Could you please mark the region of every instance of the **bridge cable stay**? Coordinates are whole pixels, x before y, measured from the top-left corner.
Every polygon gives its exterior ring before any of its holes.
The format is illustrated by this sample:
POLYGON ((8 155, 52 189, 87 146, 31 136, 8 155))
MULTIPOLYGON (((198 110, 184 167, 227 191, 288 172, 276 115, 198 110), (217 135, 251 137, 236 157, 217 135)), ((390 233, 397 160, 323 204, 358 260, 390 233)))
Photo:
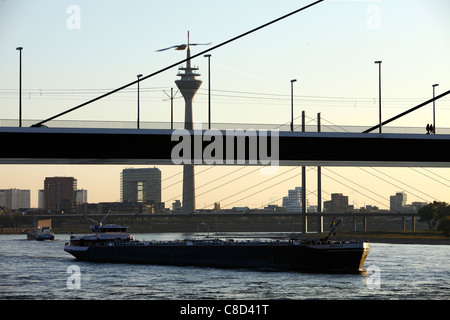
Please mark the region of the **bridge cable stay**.
MULTIPOLYGON (((354 188, 330 176, 325 173, 322 172, 322 174, 330 179, 335 181, 344 186, 372 200, 387 207, 386 203, 382 203, 382 202, 375 199, 362 192, 361 191, 354 188)), ((373 190, 372 193, 374 193, 373 190)))
MULTIPOLYGON (((439 175, 434 172, 429 170, 429 169, 422 167, 423 170, 428 172, 438 177, 439 178, 440 178, 449 182, 450 182, 450 179, 448 179, 439 175)), ((428 177, 431 179, 434 179, 429 176, 428 177)), ((450 187, 450 185, 445 185, 448 187, 450 187)), ((437 179, 436 181, 438 181, 437 179)))
MULTIPOLYGON (((258 186, 269 181, 287 173, 288 173, 293 170, 300 168, 300 166, 297 166, 281 174, 275 176, 269 179, 268 179, 260 184, 251 186, 252 187, 246 188, 248 189, 241 190, 232 195, 219 200, 218 202, 231 198, 235 196, 258 186)), ((231 205, 237 202, 248 198, 256 194, 269 189, 280 184, 281 183, 291 179, 296 178, 296 176, 292 176, 284 180, 271 185, 271 186, 266 187, 250 195, 244 197, 240 199, 227 204, 223 207, 231 205)), ((209 206, 214 205, 212 204, 209 205, 205 206, 204 205, 203 209, 207 208, 209 206)))
POLYGON ((300 8, 280 17, 264 24, 244 33, 233 38, 225 41, 221 43, 192 56, 189 58, 184 59, 164 68, 143 77, 120 87, 97 97, 72 108, 32 125, 32 127, 40 127, 45 123, 66 114, 85 106, 91 103, 101 99, 147 79, 177 66, 197 57, 223 46, 257 31, 291 16, 311 7, 325 0, 319 0, 300 8))
MULTIPOLYGON (((286 196, 283 196, 279 198, 265 204, 264 204, 257 208, 259 209, 263 209, 266 206, 270 205, 279 201, 283 199, 286 196)), ((307 189, 307 196, 311 195, 312 194, 316 196, 317 196, 317 190, 313 191, 311 191, 307 189)), ((322 189, 322 193, 325 193, 331 196, 331 194, 326 191, 322 189)), ((332 199, 329 197, 330 198, 322 198, 327 201, 332 199)))
MULTIPOLYGON (((434 178, 416 169, 411 167, 410 169, 411 169, 416 172, 425 176, 432 180, 433 180, 449 188, 450 188, 450 185, 449 185, 434 178)), ((436 174, 431 171, 427 170, 425 169, 427 168, 421 168, 427 171, 436 175, 436 174)), ((449 180, 443 177, 440 178, 447 180, 448 182, 449 180)))
MULTIPOLYGON (((237 177, 229 181, 225 182, 218 186, 214 187, 213 188, 196 195, 196 197, 198 197, 202 195, 212 191, 230 183, 243 178, 261 169, 258 166, 257 168, 251 171, 237 177)), ((227 174, 217 179, 206 183, 196 188, 197 189, 201 188, 213 182, 215 182, 236 172, 247 167, 243 166, 242 167, 227 174)), ((165 201, 171 201, 175 199, 180 197, 182 195, 177 196, 165 201)), ((181 183, 182 181, 178 182, 181 183)))
MULTIPOLYGON (((219 201, 220 202, 227 199, 231 198, 235 196, 251 189, 261 185, 262 184, 270 181, 292 171, 301 167, 302 166, 297 166, 283 173, 278 175, 274 175, 274 177, 270 178, 263 182, 257 185, 254 185, 250 187, 240 191, 230 196, 224 198, 219 201)), ((266 187, 252 194, 223 206, 225 207, 248 198, 252 196, 279 184, 286 181, 297 177, 295 176, 291 176, 286 179, 278 182, 268 187, 266 187)))
POLYGON ((450 90, 447 91, 420 104, 397 115, 389 119, 384 121, 380 124, 378 124, 362 132, 364 133, 368 133, 380 127, 393 121, 404 116, 405 115, 410 113, 424 106, 445 96, 449 94, 450 90))
MULTIPOLYGON (((276 183, 272 185, 257 191, 252 194, 251 194, 240 199, 224 205, 224 207, 230 206, 233 204, 248 198, 262 192, 267 190, 278 185, 291 179, 297 178, 296 176, 292 176, 288 178, 276 183)), ((306 189, 307 195, 307 196, 314 192, 312 192, 306 189)), ((279 200, 280 200, 286 196, 284 196, 278 199, 279 200)), ((263 205, 259 208, 263 208, 265 206, 263 205)))
MULTIPOLYGON (((394 180, 412 189, 413 189, 430 198, 436 200, 437 198, 424 192, 424 191, 418 189, 400 180, 395 178, 392 176, 372 167, 370 168, 388 177, 389 178, 394 180)), ((398 188, 403 189, 403 188, 396 185, 376 175, 373 175, 376 177, 383 181, 384 181, 398 188)), ((422 200, 427 201, 429 201, 419 195, 413 193, 413 192, 406 190, 414 196, 422 200)), ((359 169, 368 172, 370 175, 371 173, 359 167, 359 169)), ((420 173, 419 171, 416 172, 420 173)), ((409 168, 412 169, 414 168, 409 168)))

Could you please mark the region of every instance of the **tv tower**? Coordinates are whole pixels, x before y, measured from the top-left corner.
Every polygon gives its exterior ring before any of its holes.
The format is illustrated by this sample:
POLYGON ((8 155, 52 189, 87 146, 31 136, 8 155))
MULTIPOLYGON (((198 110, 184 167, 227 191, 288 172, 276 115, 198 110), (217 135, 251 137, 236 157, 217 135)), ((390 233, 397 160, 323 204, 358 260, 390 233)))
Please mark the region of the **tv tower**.
MULTIPOLYGON (((177 50, 183 50, 187 49, 187 58, 186 67, 181 66, 179 69, 181 71, 176 75, 181 77, 181 79, 175 81, 176 84, 183 96, 185 101, 185 129, 189 130, 193 130, 193 116, 192 103, 194 96, 201 85, 202 81, 195 78, 201 75, 195 72, 199 68, 191 66, 190 53, 190 46, 203 45, 207 45, 211 43, 203 44, 189 44, 189 32, 188 30, 188 39, 187 44, 177 45, 158 50, 158 51, 162 51, 174 48, 177 50)), ((195 195, 194 164, 183 164, 183 188, 182 211, 186 213, 195 213, 196 208, 195 203, 195 195)))

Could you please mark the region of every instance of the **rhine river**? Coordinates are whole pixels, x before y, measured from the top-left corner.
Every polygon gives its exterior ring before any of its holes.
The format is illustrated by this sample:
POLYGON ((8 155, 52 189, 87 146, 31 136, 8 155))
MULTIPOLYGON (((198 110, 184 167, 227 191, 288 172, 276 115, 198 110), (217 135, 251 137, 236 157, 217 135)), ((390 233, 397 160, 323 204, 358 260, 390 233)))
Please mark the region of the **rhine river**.
MULTIPOLYGON (((364 267, 367 271, 361 274, 314 274, 294 272, 280 272, 244 269, 228 270, 208 268, 79 262, 63 250, 64 243, 70 239, 68 235, 57 234, 55 241, 38 242, 26 240, 26 235, 0 235, 0 299, 57 300, 79 299, 100 300, 191 300, 214 299, 225 300, 229 299, 252 300, 300 300, 307 299, 332 300, 336 299, 355 300, 390 300, 394 299, 435 300, 450 300, 450 246, 434 245, 370 244, 370 253, 364 267), (72 281, 75 269, 79 272, 79 282, 72 281)), ((143 240, 181 239, 194 236, 190 234, 136 234, 136 239, 143 240)))

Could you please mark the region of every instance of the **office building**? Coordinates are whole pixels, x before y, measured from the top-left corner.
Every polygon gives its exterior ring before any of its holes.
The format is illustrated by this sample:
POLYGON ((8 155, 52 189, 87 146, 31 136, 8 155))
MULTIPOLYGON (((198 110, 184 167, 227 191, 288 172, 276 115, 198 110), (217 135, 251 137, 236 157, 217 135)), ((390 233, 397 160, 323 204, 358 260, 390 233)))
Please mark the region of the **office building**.
POLYGON ((39 189, 38 192, 38 208, 41 209, 45 209, 45 190, 43 189, 39 189))
POLYGON ((348 196, 345 196, 341 193, 335 193, 331 194, 331 200, 327 201, 324 202, 324 211, 327 212, 337 213, 350 211, 351 207, 348 204, 348 196))
POLYGON ((72 177, 46 177, 44 183, 44 195, 45 209, 52 212, 63 213, 70 213, 74 211, 76 200, 77 180, 72 177))
MULTIPOLYGON (((88 202, 87 197, 87 190, 83 189, 79 189, 75 190, 75 204, 83 204, 88 202)), ((38 192, 38 208, 43 209, 47 208, 46 207, 45 202, 45 190, 43 189, 39 189, 38 192)))
POLYGON ((182 208, 181 201, 179 200, 175 200, 172 204, 172 211, 175 212, 181 212, 182 208))
POLYGON ((83 189, 77 189, 76 191, 75 189, 76 195, 76 204, 79 204, 88 203, 87 196, 87 190, 83 189))
POLYGON ((288 196, 283 198, 282 202, 282 206, 286 209, 287 212, 296 212, 301 213, 302 211, 302 187, 294 187, 296 188, 292 190, 288 190, 288 196))
POLYGON ((3 206, 10 210, 25 209, 30 209, 30 190, 23 190, 13 188, 15 189, 0 189, 0 206, 3 206))
POLYGON ((406 211, 405 208, 407 199, 407 195, 403 192, 397 192, 395 195, 391 196, 390 197, 390 211, 393 212, 399 212, 406 211))
POLYGON ((157 168, 141 168, 137 169, 131 168, 123 170, 121 174, 121 202, 150 202, 152 201, 156 204, 161 203, 161 171, 157 168))

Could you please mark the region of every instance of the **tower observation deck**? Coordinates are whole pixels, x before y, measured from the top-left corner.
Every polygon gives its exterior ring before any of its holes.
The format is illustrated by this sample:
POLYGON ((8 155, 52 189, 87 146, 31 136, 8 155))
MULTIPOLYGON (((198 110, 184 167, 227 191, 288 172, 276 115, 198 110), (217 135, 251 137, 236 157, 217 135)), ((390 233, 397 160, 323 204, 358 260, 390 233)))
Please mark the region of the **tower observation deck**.
POLYGON ((189 44, 188 42, 187 51, 187 59, 186 67, 179 67, 180 72, 177 74, 182 78, 175 81, 176 84, 183 96, 185 100, 185 129, 189 130, 193 130, 193 118, 192 103, 194 96, 202 84, 201 80, 196 79, 197 76, 200 76, 200 74, 194 72, 199 69, 196 67, 192 67, 190 59, 190 51, 189 44))

